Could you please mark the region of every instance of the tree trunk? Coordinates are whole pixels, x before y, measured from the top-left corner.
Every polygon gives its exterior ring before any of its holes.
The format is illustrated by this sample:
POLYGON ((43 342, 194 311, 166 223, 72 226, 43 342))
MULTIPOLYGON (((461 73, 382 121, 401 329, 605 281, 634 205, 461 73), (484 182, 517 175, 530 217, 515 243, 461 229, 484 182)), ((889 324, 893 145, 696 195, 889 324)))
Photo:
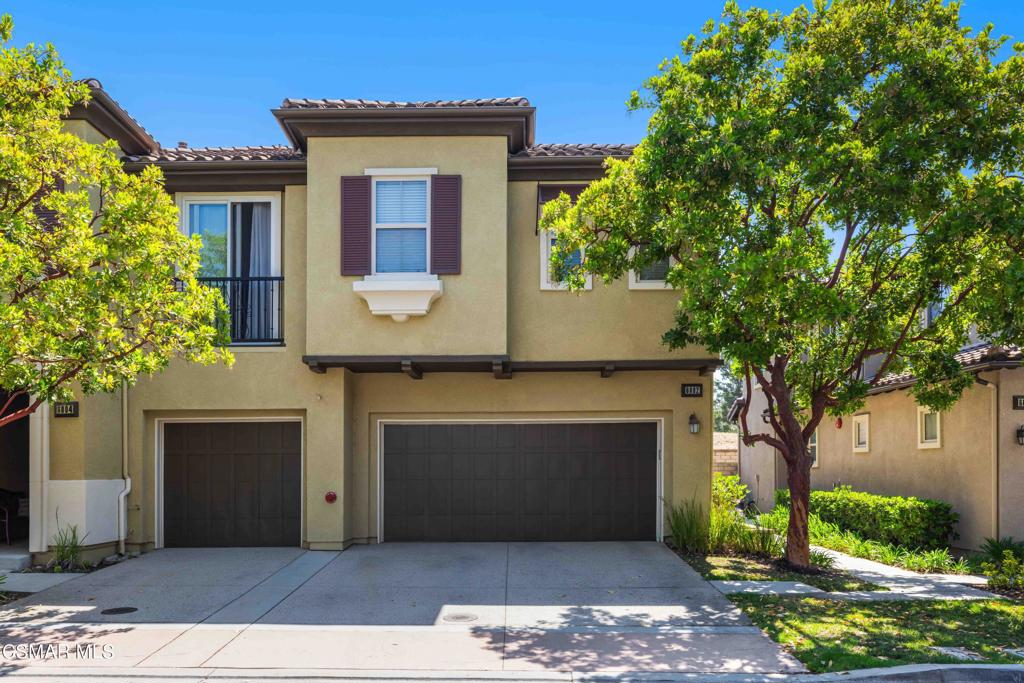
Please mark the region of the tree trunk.
POLYGON ((787 563, 799 569, 805 569, 810 567, 808 518, 810 485, 810 463, 806 450, 806 445, 801 442, 798 448, 791 444, 793 457, 786 459, 788 487, 790 494, 790 513, 787 533, 786 554, 787 563))

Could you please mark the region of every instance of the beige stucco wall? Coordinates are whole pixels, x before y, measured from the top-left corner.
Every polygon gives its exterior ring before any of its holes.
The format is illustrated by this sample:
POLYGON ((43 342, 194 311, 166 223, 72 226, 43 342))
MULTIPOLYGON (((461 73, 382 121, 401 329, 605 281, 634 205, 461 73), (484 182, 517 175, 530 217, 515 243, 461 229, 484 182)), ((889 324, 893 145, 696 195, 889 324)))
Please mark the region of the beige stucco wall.
MULTIPOLYGON (((359 541, 376 537, 378 500, 377 425, 379 420, 463 420, 639 418, 661 418, 664 425, 664 499, 676 503, 694 496, 706 506, 710 493, 711 449, 711 402, 710 377, 699 377, 696 372, 619 372, 607 379, 596 373, 516 373, 511 380, 497 380, 485 373, 449 373, 427 374, 420 381, 398 374, 353 374, 352 427, 353 443, 352 492, 346 512, 352 524, 347 540, 359 541), (680 398, 679 385, 683 382, 699 382, 705 385, 703 399, 680 398), (690 434, 687 424, 691 412, 697 416, 703 426, 699 434, 690 434)), ((328 371, 328 376, 342 378, 339 371, 328 371)))
POLYGON ((507 348, 506 255, 506 141, 504 137, 375 137, 371 138, 310 138, 308 156, 308 288, 307 353, 316 355, 327 354, 363 355, 398 354, 420 355, 505 354, 507 348), (445 291, 427 315, 396 324, 389 316, 372 316, 365 301, 352 292, 352 282, 362 278, 340 276, 340 177, 363 174, 366 168, 438 168, 438 173, 462 175, 462 273, 440 277, 445 291))
POLYGON ((50 480, 114 479, 121 477, 121 392, 83 396, 77 390, 75 398, 79 401, 79 418, 53 418, 53 407, 48 405, 42 408, 50 411, 50 480))
POLYGON ((870 413, 870 450, 866 453, 852 453, 852 419, 845 416, 842 429, 836 428, 834 419, 824 419, 819 429, 819 466, 812 469, 812 488, 830 490, 836 483, 849 484, 855 489, 886 495, 916 496, 949 502, 961 517, 957 528, 960 538, 953 543, 955 547, 976 548, 988 536, 993 535, 992 511, 991 400, 988 389, 974 384, 953 408, 941 415, 941 448, 921 449, 917 447, 917 404, 907 391, 895 391, 870 397, 861 413, 870 413))
MULTIPOLYGON (((961 517, 954 546, 973 549, 994 533, 995 495, 993 480, 993 438, 994 430, 992 406, 994 389, 974 384, 951 410, 941 415, 941 448, 920 449, 917 444, 917 404, 905 389, 869 397, 862 412, 870 415, 870 450, 866 453, 852 452, 852 416, 844 416, 842 428, 837 428, 835 418, 826 417, 818 428, 819 452, 818 466, 811 469, 812 489, 830 490, 837 484, 849 485, 856 489, 880 494, 932 498, 950 503, 961 517)), ((1005 425, 1000 428, 1002 477, 1000 496, 1002 512, 1000 534, 1024 538, 1024 466, 1006 455, 1016 449, 1015 428, 1005 425)), ((786 486, 785 468, 774 449, 762 444, 741 447, 740 479, 756 493, 759 507, 770 510, 774 488, 786 486)), ((1001 383, 1003 415, 1011 413, 1010 395, 1014 390, 1024 395, 1024 377, 1010 370, 981 375, 993 383, 1001 383)), ((764 430, 759 416, 766 405, 761 391, 755 391, 750 411, 752 429, 764 430)))
POLYGON ((595 279, 592 290, 576 292, 540 289, 541 239, 536 232, 537 198, 537 182, 518 181, 508 183, 509 207, 508 211, 510 354, 514 360, 606 360, 705 357, 711 355, 697 347, 672 352, 661 341, 661 335, 671 327, 678 294, 670 290, 630 290, 625 277, 608 284, 595 279))
MULTIPOLYGON (((49 478, 53 480, 113 479, 121 477, 121 392, 85 396, 76 388, 74 397, 79 403, 79 418, 53 418, 52 405, 42 408, 50 411, 50 465, 49 478)), ((88 122, 83 120, 65 120, 64 125, 65 130, 92 144, 103 144, 108 139, 88 122)), ((92 208, 98 208, 98 191, 90 190, 92 208)))
POLYGON ((1024 395, 1024 372, 1020 369, 1009 369, 998 372, 1000 406, 997 429, 999 443, 998 462, 999 479, 998 483, 999 501, 999 535, 1012 537, 1018 540, 1024 540, 1024 447, 1017 444, 1016 431, 1024 422, 1024 411, 1012 409, 1013 395, 1024 395))
MULTIPOLYGON (((758 508, 763 511, 769 511, 774 505, 774 489, 785 486, 785 479, 777 476, 777 452, 773 447, 761 442, 748 446, 739 440, 739 475, 742 483, 747 486, 758 508)), ((765 426, 761 417, 762 411, 768 407, 763 392, 755 387, 748 411, 748 424, 753 433, 765 433, 765 426)))
POLYGON ((155 542, 156 506, 156 449, 157 419, 297 416, 304 419, 304 479, 307 488, 304 536, 311 544, 336 544, 342 538, 342 507, 344 503, 344 433, 343 420, 345 384, 343 375, 318 375, 307 370, 301 360, 305 348, 306 314, 305 277, 306 237, 304 227, 306 211, 306 187, 290 186, 284 192, 282 225, 285 347, 269 349, 233 349, 236 361, 233 368, 176 363, 156 377, 141 380, 129 393, 130 429, 130 473, 134 483, 129 502, 130 542, 144 546, 155 542), (321 489, 334 489, 340 500, 332 506, 324 502, 321 489))

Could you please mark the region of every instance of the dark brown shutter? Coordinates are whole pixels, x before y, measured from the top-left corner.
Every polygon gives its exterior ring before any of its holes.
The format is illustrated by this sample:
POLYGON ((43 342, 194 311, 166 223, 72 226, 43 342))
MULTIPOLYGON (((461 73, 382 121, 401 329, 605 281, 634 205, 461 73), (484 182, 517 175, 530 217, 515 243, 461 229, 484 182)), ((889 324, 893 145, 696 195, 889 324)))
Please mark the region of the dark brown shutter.
MULTIPOLYGON (((34 212, 40 221, 44 229, 51 231, 57 226, 57 213, 51 209, 46 208, 38 201, 33 208, 34 212)), ((66 187, 62 178, 57 178, 44 192, 44 196, 52 192, 63 192, 66 187)))
POLYGON ((539 230, 539 221, 542 213, 543 207, 546 203, 555 199, 564 191, 574 202, 588 185, 575 184, 571 185, 559 184, 561 185, 538 185, 538 194, 537 223, 535 227, 535 232, 539 230))
POLYGON ((371 194, 372 178, 365 176, 347 176, 341 178, 341 275, 369 275, 371 271, 371 194))
POLYGON ((434 175, 431 182, 431 263, 430 272, 434 274, 459 274, 461 266, 461 175, 434 175))

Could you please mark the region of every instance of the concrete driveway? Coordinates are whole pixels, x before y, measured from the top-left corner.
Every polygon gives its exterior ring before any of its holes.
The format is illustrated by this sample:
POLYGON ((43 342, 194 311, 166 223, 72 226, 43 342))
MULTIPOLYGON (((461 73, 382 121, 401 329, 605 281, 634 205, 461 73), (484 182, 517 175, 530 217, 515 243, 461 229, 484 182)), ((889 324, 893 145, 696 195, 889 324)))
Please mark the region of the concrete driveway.
MULTIPOLYGON (((626 671, 775 672, 802 671, 802 667, 770 641, 719 593, 670 551, 656 542, 602 543, 386 544, 354 547, 341 553, 278 549, 216 549, 162 550, 78 578, 5 607, 0 613, 0 638, 4 643, 57 642, 86 647, 70 657, 48 659, 47 664, 129 667, 226 669, 291 668, 344 670, 519 671, 626 671)), ((4 664, 41 664, 40 660, 13 661, 4 664)))

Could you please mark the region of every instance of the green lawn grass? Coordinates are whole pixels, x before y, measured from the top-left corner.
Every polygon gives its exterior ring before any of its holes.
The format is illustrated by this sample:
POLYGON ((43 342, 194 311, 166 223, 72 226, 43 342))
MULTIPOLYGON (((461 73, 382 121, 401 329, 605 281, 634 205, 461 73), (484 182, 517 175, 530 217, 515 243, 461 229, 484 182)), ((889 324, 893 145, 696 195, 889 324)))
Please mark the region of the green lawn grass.
POLYGON ((751 556, 729 555, 700 555, 692 554, 684 554, 684 559, 705 578, 711 580, 753 580, 798 581, 828 591, 875 591, 887 589, 838 570, 825 570, 816 574, 807 574, 787 570, 777 562, 769 559, 751 556))
POLYGON ((744 595, 733 595, 729 598, 775 641, 781 643, 814 673, 921 663, 950 663, 959 661, 931 650, 929 646, 964 647, 983 656, 988 663, 1022 663, 1019 659, 1001 652, 998 647, 1024 647, 1024 605, 1002 600, 970 601, 943 600, 857 602, 823 599, 744 595))

